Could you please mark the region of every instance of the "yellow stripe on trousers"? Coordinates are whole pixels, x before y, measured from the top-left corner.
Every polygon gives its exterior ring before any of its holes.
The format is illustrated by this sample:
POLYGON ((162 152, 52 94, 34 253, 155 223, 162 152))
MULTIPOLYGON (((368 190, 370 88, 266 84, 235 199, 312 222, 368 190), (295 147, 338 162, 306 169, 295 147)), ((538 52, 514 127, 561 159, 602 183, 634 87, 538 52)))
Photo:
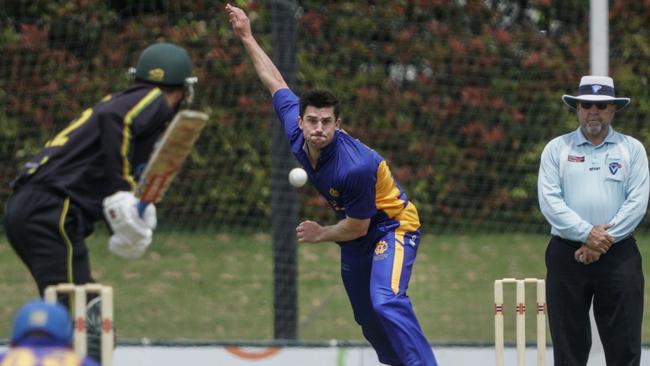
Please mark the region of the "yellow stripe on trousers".
POLYGON ((402 232, 395 232, 395 239, 394 244, 395 250, 394 255, 392 275, 391 280, 391 287, 395 295, 399 292, 399 288, 404 258, 404 245, 403 247, 404 233, 402 232))
POLYGON ((69 197, 66 197, 64 201, 63 207, 59 222, 59 231, 67 249, 67 283, 74 283, 73 272, 73 247, 71 242, 65 230, 65 220, 69 211, 70 199, 69 197))

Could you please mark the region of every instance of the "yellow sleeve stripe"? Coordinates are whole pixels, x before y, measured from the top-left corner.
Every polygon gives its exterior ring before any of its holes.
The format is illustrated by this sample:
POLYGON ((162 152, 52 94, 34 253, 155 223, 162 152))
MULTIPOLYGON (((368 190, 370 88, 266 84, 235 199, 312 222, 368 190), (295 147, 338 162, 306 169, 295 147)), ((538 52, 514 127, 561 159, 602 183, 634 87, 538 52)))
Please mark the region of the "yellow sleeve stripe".
POLYGON ((134 119, 151 103, 162 94, 161 90, 158 88, 153 88, 149 93, 130 110, 129 110, 124 119, 124 127, 121 154, 123 162, 123 175, 125 180, 130 184, 132 189, 135 189, 136 183, 133 177, 130 173, 131 169, 130 163, 128 159, 129 144, 130 138, 130 127, 134 119))
POLYGON ((395 183, 389 168, 385 160, 379 164, 377 169, 376 190, 376 205, 377 209, 382 210, 391 218, 397 217, 404 207, 404 201, 400 197, 401 193, 395 183))
POLYGON ((395 218, 399 220, 400 224, 399 230, 403 230, 405 232, 413 232, 420 228, 420 224, 419 215, 416 206, 412 202, 408 202, 407 207, 395 218))
POLYGON ((419 217, 415 206, 410 202, 407 203, 405 208, 405 202, 402 198, 402 193, 397 186, 389 168, 385 160, 379 164, 377 171, 376 190, 376 208, 385 212, 389 217, 400 221, 400 227, 407 231, 415 231, 420 225, 419 217))

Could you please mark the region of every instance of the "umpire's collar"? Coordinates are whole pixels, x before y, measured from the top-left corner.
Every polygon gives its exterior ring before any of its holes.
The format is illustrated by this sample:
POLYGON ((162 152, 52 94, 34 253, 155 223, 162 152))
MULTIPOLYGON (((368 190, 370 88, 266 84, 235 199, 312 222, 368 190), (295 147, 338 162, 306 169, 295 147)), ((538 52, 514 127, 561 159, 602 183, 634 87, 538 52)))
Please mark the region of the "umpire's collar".
POLYGON ((577 128, 576 133, 573 138, 576 146, 580 146, 586 144, 592 145, 596 147, 601 146, 607 143, 618 143, 619 141, 618 135, 610 125, 608 134, 604 140, 600 145, 593 145, 590 141, 586 139, 580 127, 577 128))

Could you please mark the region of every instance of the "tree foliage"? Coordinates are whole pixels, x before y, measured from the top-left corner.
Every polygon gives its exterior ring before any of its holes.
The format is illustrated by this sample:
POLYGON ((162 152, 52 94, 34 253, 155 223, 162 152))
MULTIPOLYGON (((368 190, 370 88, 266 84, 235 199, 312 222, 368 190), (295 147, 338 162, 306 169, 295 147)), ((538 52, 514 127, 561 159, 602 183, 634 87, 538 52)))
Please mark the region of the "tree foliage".
MULTIPOLYGON (((295 14, 298 22, 296 92, 312 87, 328 87, 343 100, 343 128, 385 156, 395 176, 418 207, 425 226, 436 231, 524 229, 547 230, 537 207, 536 182, 539 154, 548 139, 576 128, 578 120, 561 102, 561 94, 575 94, 579 77, 589 73, 588 1, 535 0, 485 1, 471 0, 329 2, 301 0, 295 14)), ((9 193, 8 182, 15 176, 17 167, 40 148, 43 141, 108 92, 127 86, 126 70, 145 46, 160 39, 186 46, 195 61, 199 81, 197 108, 210 113, 211 122, 162 208, 162 220, 187 228, 238 227, 255 230, 267 228, 270 221, 270 128, 277 128, 268 93, 262 87, 238 40, 232 34, 224 9, 208 1, 115 1, 60 0, 4 2, 0 11, 0 142, 2 158, 0 200, 5 201, 9 193)), ((633 105, 616 117, 615 128, 650 143, 650 132, 644 123, 650 111, 648 84, 650 47, 647 27, 650 9, 641 2, 620 0, 610 2, 610 67, 617 84, 618 94, 633 97, 633 105)), ((272 54, 270 25, 273 20, 267 2, 236 1, 248 11, 260 44, 272 54)), ((302 190, 302 215, 327 220, 333 219, 313 190, 302 190)))

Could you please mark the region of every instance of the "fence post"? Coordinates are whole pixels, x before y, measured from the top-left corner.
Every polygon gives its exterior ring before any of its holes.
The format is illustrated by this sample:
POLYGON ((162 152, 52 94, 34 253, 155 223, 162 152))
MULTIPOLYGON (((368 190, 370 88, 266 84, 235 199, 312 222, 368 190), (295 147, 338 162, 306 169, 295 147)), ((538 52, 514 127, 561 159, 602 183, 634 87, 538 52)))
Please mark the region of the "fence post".
MULTIPOLYGON (((289 184, 287 177, 288 172, 295 164, 295 159, 290 153, 288 141, 274 114, 272 123, 271 166, 271 187, 272 229, 274 276, 274 339, 297 339, 297 280, 296 239, 295 228, 298 222, 298 207, 296 190, 289 184)), ((272 16, 271 29, 273 53, 271 57, 288 84, 293 86, 295 79, 295 58, 296 12, 297 6, 294 0, 276 0, 271 2, 271 10, 272 16)))

